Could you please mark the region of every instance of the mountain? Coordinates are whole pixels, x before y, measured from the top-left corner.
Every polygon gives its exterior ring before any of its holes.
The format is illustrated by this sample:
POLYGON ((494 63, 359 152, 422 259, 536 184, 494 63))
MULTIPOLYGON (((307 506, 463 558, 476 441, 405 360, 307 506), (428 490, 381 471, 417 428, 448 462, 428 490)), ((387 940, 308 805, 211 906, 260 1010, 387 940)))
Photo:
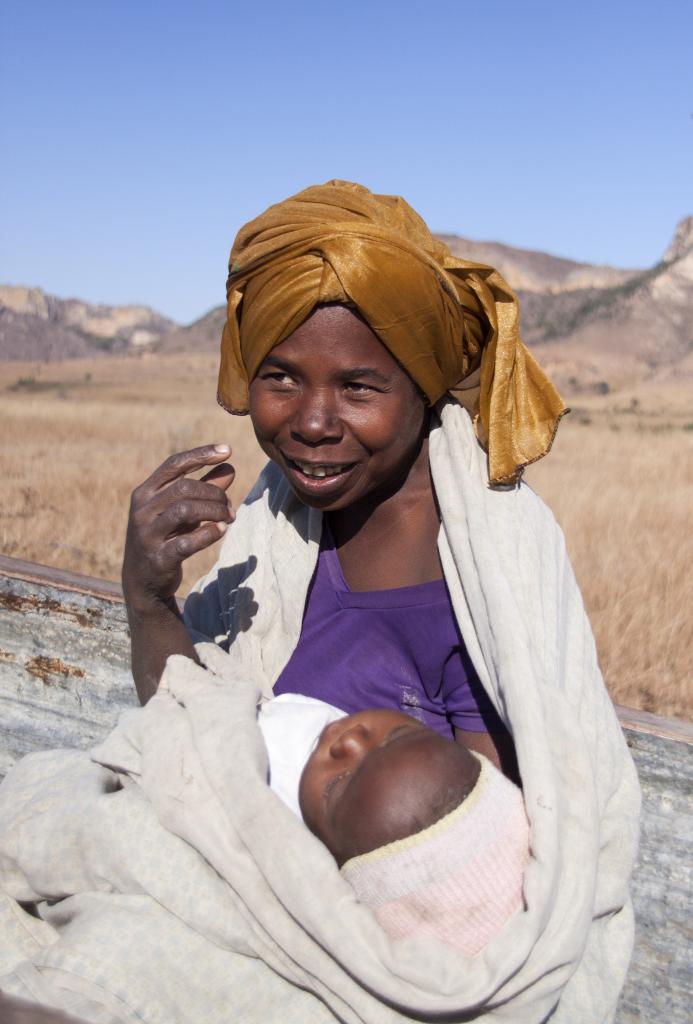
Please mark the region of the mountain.
MULTIPOLYGON (((587 390, 606 391, 655 375, 660 377, 678 373, 690 374, 693 368, 693 217, 681 220, 671 244, 661 261, 650 269, 624 269, 581 263, 544 253, 511 247, 500 243, 471 241, 454 235, 438 235, 458 256, 497 267, 519 294, 521 307, 523 337, 562 390, 569 394, 587 390)), ((187 326, 161 338, 162 351, 217 351, 226 310, 221 305, 187 326)))
POLYGON ((563 388, 578 390, 591 386, 601 387, 618 386, 651 376, 663 379, 677 375, 693 376, 693 216, 680 221, 670 245, 660 262, 650 269, 636 273, 615 286, 580 288, 559 293, 520 291, 523 336, 535 351, 537 357, 563 388))
POLYGON ((74 358, 86 358, 100 354, 114 354, 151 347, 175 327, 174 322, 144 306, 114 306, 94 305, 75 299, 60 299, 45 293, 40 289, 17 286, 0 286, 0 360, 51 361, 74 358))
MULTIPOLYGON (((448 246, 454 254, 475 262, 488 263, 496 267, 514 288, 549 295, 592 287, 603 288, 627 282, 642 271, 580 263, 541 252, 517 248, 495 242, 474 241, 450 234, 437 234, 438 238, 448 246)), ((225 318, 225 306, 218 306, 188 326, 175 329, 171 334, 162 338, 160 349, 167 351, 217 351, 225 318)))
POLYGON ((226 316, 226 305, 221 305, 214 308, 197 320, 186 326, 178 327, 163 337, 161 341, 160 350, 167 352, 189 352, 218 351, 222 332, 226 316))
POLYGON ((623 269, 577 262, 538 251, 522 249, 495 242, 474 241, 454 235, 438 234, 437 237, 447 245, 455 256, 475 262, 493 265, 517 291, 555 293, 593 287, 600 288, 618 285, 630 279, 641 271, 623 269))
MULTIPOLYGON (((662 260, 649 269, 625 269, 581 263, 548 254, 491 242, 470 241, 455 235, 438 235, 459 256, 496 266, 517 291, 521 302, 523 338, 566 394, 587 390, 605 391, 652 377, 693 376, 693 216, 682 220, 662 260)), ((218 351, 226 308, 219 305, 188 326, 180 326, 143 306, 110 307, 54 298, 37 289, 0 286, 0 359, 50 360, 141 351, 186 352, 218 351)))

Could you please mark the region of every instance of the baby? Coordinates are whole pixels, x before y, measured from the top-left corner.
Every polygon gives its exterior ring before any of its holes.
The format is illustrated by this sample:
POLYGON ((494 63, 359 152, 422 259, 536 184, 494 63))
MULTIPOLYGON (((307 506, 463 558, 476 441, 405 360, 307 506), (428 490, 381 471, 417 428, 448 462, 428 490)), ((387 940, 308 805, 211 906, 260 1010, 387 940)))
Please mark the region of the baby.
MULTIPOLYGON (((328 847, 360 901, 370 906, 385 932, 394 939, 428 934, 470 956, 480 951, 523 905, 523 874, 529 858, 529 829, 521 791, 487 760, 397 710, 371 710, 348 715, 311 698, 297 698, 293 713, 296 721, 313 718, 313 725, 323 716, 325 721, 316 743, 308 725, 301 743, 309 748, 298 786, 298 805, 306 825, 328 847)), ((271 784, 278 790, 277 731, 272 738, 259 715, 270 756, 271 784)), ((274 708, 276 722, 284 718, 289 708, 274 708)), ((269 713, 281 698, 264 706, 269 713)))
POLYGON ((445 738, 407 714, 393 710, 369 710, 341 718, 325 728, 306 764, 300 781, 299 800, 303 818, 310 829, 330 850, 340 867, 347 861, 422 831, 459 806, 475 787, 480 773, 480 762, 461 744, 445 738))

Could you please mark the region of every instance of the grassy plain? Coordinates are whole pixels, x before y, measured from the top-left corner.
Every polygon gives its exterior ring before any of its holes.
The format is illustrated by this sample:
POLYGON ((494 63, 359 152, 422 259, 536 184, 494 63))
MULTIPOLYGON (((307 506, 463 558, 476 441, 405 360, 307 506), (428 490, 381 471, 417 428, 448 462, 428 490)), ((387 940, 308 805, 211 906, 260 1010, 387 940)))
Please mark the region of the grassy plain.
MULTIPOLYGON (((528 471, 528 481, 550 505, 563 527, 595 633, 606 682, 615 701, 658 713, 693 718, 693 699, 690 688, 693 629, 689 581, 693 552, 690 510, 693 505, 693 414, 683 386, 650 384, 647 388, 577 401, 562 425, 552 455, 528 471)), ((264 463, 247 418, 228 417, 215 403, 216 358, 211 355, 180 355, 100 360, 46 365, 0 364, 0 405, 2 414, 0 552, 109 579, 118 579, 130 491, 169 453, 203 443, 225 441, 232 445, 237 477, 232 494, 240 502, 264 463)), ((214 551, 195 556, 186 566, 183 591, 213 563, 214 551)))

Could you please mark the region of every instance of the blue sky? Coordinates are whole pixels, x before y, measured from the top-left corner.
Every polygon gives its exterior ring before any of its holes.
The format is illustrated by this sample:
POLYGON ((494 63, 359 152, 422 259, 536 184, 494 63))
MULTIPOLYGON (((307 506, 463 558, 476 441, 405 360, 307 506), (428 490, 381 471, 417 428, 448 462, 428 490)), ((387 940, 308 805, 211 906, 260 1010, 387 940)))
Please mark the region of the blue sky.
POLYGON ((270 204, 314 182, 340 177, 360 181, 375 191, 402 193, 434 229, 544 250, 582 260, 628 266, 649 266, 661 256, 679 219, 693 210, 693 6, 688 2, 446 2, 249 3, 161 0, 4 0, 0 10, 0 116, 2 125, 0 282, 37 285, 55 294, 108 303, 143 302, 184 323, 223 301, 228 251, 238 226, 270 204))

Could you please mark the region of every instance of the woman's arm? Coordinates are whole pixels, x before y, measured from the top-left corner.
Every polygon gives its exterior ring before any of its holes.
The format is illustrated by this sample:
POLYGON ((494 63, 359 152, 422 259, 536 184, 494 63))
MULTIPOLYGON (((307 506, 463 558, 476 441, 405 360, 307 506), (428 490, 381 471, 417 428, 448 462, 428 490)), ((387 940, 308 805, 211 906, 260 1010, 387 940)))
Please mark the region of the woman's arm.
POLYGON ((227 445, 210 445, 172 455, 143 483, 132 492, 122 573, 122 579, 131 636, 132 670, 140 702, 144 704, 155 693, 167 656, 176 653, 196 658, 194 647, 178 609, 175 594, 182 580, 182 563, 187 558, 218 540, 235 516, 225 492, 235 476, 233 468, 222 461, 231 453, 227 445), (208 465, 215 467, 200 480, 192 479, 185 475, 208 465))
POLYGON ((455 739, 469 749, 485 756, 493 763, 512 781, 519 785, 521 784, 514 745, 511 736, 507 732, 502 734, 498 733, 476 732, 455 728, 455 739))

